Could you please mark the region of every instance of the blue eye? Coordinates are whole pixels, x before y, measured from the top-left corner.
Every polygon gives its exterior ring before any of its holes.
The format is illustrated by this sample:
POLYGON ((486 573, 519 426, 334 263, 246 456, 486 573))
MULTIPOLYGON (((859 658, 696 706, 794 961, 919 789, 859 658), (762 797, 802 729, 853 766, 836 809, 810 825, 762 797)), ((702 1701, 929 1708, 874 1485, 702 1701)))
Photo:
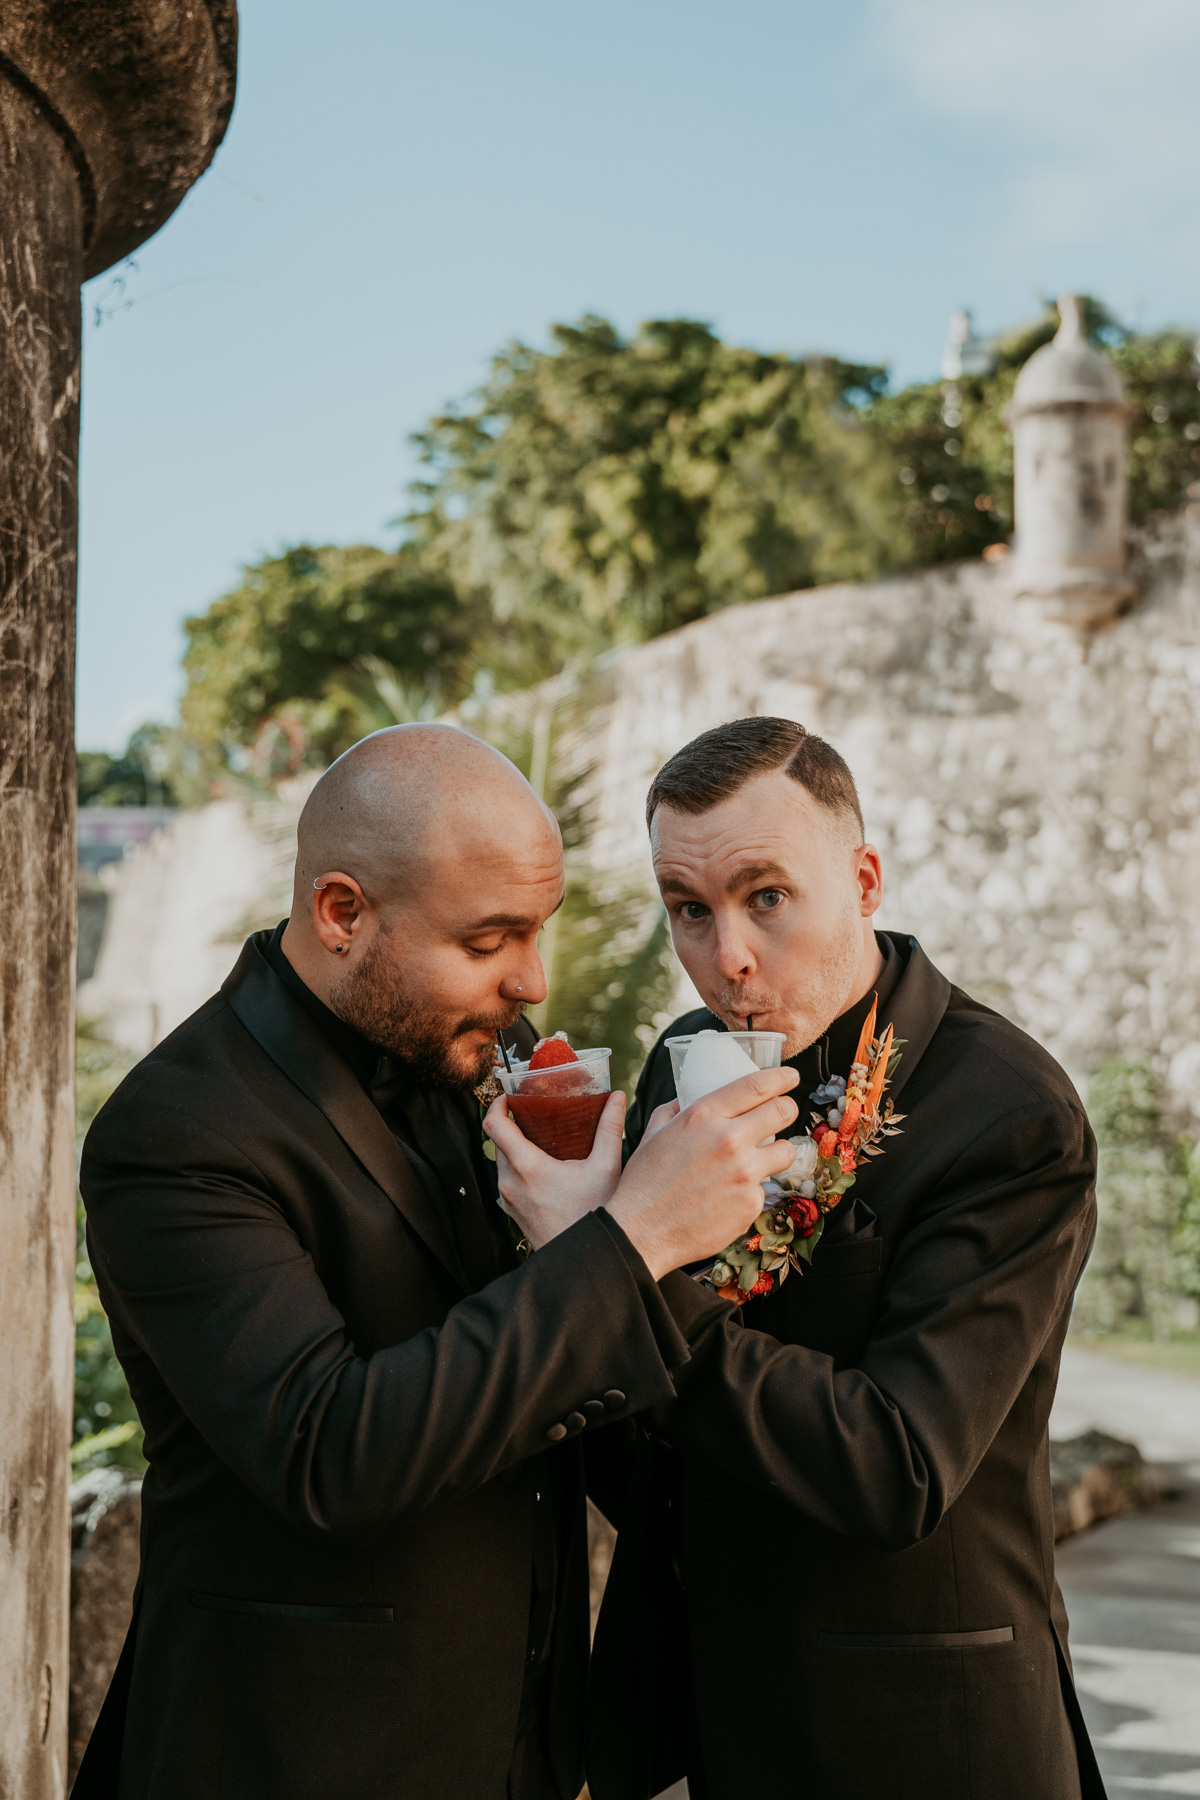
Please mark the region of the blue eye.
POLYGON ((784 897, 780 890, 772 889, 766 889, 760 891, 755 897, 759 904, 766 909, 773 909, 781 903, 784 897))

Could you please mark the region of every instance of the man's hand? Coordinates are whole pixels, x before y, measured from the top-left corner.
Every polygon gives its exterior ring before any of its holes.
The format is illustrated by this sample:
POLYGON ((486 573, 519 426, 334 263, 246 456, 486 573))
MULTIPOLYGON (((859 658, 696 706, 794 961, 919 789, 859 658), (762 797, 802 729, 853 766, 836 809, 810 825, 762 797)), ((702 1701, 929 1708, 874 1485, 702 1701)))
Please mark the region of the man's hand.
POLYGON ((786 1092, 800 1080, 795 1070, 782 1068, 755 1072, 727 1085, 663 1122, 632 1156, 607 1207, 634 1245, 656 1280, 682 1265, 717 1253, 747 1229, 765 1204, 760 1182, 790 1166, 795 1150, 786 1140, 765 1142, 795 1123, 799 1108, 786 1092))
POLYGON ((527 1139, 509 1114, 506 1095, 496 1098, 485 1117, 483 1127, 496 1146, 499 1186, 505 1210, 516 1220, 530 1245, 536 1250, 588 1213, 604 1205, 615 1192, 621 1172, 621 1154, 626 1098, 620 1091, 612 1093, 599 1120, 592 1152, 586 1160, 562 1161, 552 1158, 527 1139))

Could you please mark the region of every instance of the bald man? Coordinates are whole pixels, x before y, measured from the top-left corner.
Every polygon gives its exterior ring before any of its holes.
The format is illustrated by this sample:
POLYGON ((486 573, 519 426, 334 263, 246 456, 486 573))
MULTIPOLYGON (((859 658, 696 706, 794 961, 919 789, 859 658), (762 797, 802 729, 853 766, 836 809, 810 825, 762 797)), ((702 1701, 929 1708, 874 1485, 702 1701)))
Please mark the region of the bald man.
POLYGON ((562 848, 554 820, 509 761, 451 727, 416 724, 378 733, 349 751, 316 785, 301 818, 291 919, 249 940, 224 988, 130 1074, 89 1131, 81 1170, 91 1260, 146 1437, 141 1572, 131 1632, 74 1793, 149 1800, 574 1800, 582 1784, 582 1714, 589 1623, 581 1440, 671 1396, 688 1346, 655 1284, 672 1267, 717 1251, 756 1216, 762 1181, 793 1154, 764 1142, 795 1119, 791 1071, 749 1077, 649 1140, 618 1179, 624 1099, 609 1101, 590 1162, 561 1165, 561 1205, 576 1216, 579 1193, 613 1195, 565 1230, 549 1214, 522 1263, 498 1204, 473 1089, 491 1069, 497 1032, 529 1048, 523 1008, 546 997, 536 935, 563 898, 562 848))

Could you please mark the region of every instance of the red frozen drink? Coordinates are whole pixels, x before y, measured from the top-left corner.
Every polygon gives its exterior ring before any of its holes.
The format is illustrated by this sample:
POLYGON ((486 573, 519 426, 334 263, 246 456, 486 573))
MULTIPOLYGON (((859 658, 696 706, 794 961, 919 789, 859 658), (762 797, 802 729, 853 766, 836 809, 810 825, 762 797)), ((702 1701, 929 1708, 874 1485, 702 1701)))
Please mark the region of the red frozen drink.
POLYGON ((577 1055, 561 1035, 539 1042, 528 1065, 499 1075, 509 1099, 509 1111, 526 1137, 556 1160, 584 1160, 590 1155, 599 1118, 609 1095, 609 1049, 585 1050, 577 1055))

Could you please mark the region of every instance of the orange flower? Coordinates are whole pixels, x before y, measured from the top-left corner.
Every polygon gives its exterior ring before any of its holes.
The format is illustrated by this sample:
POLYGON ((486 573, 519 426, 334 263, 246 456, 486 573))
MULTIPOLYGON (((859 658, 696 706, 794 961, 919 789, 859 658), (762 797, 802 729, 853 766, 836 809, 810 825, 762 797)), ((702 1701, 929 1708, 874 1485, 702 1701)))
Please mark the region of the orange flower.
POLYGON ((852 1137, 860 1115, 863 1110, 863 1103, 857 1100, 848 1100, 845 1109, 838 1131, 838 1137, 844 1141, 848 1140, 852 1137))
POLYGON ((746 1245, 746 1249, 752 1252, 757 1252, 761 1247, 761 1233, 755 1233, 747 1239, 746 1245))
POLYGON ((818 1154, 822 1157, 830 1157, 835 1154, 838 1142, 837 1132, 832 1129, 828 1129, 823 1132, 818 1140, 818 1154))

